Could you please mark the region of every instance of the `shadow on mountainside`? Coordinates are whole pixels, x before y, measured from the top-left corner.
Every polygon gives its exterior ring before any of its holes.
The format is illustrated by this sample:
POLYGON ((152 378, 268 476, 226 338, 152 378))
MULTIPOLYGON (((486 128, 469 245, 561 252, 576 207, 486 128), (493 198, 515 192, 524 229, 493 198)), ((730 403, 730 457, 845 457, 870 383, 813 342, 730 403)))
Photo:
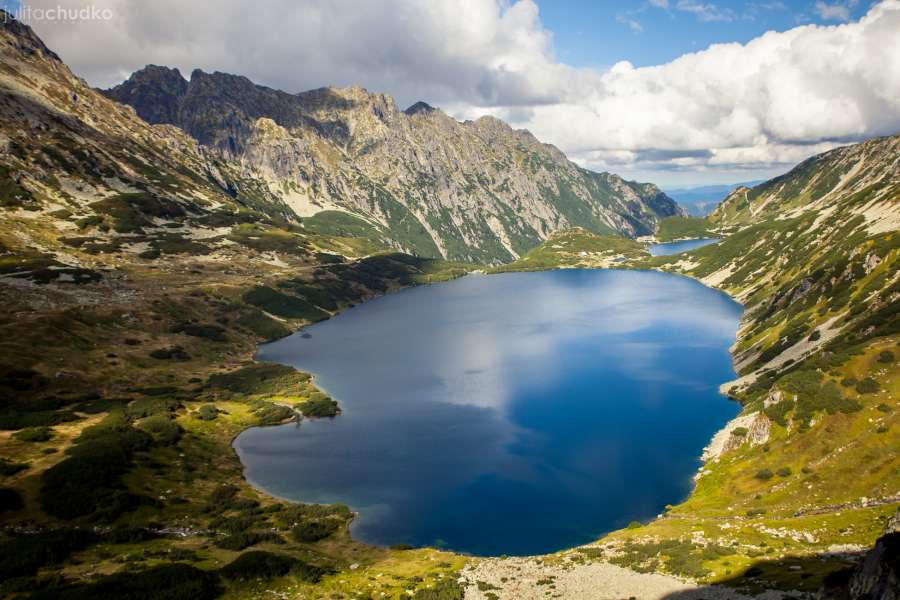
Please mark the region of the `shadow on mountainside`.
POLYGON ((663 600, 710 600, 721 596, 722 588, 729 588, 747 596, 773 598, 796 596, 790 592, 800 592, 813 595, 820 600, 900 600, 900 532, 893 532, 880 537, 873 548, 867 552, 847 554, 822 554, 809 556, 759 560, 741 575, 706 587, 669 594, 663 600))

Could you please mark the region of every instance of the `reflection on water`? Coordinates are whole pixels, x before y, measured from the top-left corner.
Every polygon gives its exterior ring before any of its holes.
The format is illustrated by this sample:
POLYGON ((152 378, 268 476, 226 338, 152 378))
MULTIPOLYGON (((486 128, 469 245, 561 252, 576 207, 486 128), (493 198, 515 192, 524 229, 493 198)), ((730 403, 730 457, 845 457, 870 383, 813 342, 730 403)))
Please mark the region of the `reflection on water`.
POLYGON ((344 413, 336 419, 245 431, 235 442, 250 480, 275 495, 308 502, 344 502, 362 514, 353 524, 353 536, 370 543, 438 545, 479 554, 523 554, 545 552, 588 541, 600 533, 655 514, 687 493, 703 444, 738 409, 717 393, 717 385, 733 376, 728 348, 734 337, 741 308, 725 296, 686 278, 651 272, 569 270, 552 272, 468 277, 448 283, 412 289, 371 301, 308 329, 309 339, 297 334, 262 348, 258 358, 293 365, 316 374, 318 384, 340 401, 344 413))
POLYGON ((678 254, 719 242, 721 238, 704 238, 702 239, 695 239, 649 245, 648 250, 652 256, 665 256, 678 254))

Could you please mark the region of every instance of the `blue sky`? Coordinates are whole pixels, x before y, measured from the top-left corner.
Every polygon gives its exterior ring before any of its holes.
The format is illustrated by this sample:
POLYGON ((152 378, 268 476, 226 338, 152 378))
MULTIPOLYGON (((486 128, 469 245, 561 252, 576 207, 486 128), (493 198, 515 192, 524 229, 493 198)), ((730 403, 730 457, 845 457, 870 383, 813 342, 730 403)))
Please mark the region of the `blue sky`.
POLYGON ((769 30, 783 31, 808 23, 831 25, 846 20, 854 20, 866 13, 872 2, 832 1, 828 2, 760 0, 752 2, 735 0, 680 2, 676 0, 649 2, 578 0, 537 0, 543 25, 553 33, 553 44, 557 59, 573 66, 605 70, 620 60, 627 60, 637 67, 664 64, 684 54, 701 50, 713 44, 733 42, 745 43, 769 30))

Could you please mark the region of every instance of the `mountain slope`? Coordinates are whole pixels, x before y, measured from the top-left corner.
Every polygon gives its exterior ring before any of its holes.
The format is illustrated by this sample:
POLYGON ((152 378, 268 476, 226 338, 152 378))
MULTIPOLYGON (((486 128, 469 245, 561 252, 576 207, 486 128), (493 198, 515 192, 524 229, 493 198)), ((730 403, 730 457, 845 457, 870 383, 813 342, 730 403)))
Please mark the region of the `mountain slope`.
POLYGON ((320 215, 315 224, 331 225, 337 220, 348 221, 371 237, 424 256, 438 256, 478 262, 495 262, 513 259, 560 229, 579 226, 597 233, 621 233, 632 237, 653 232, 660 218, 682 214, 678 205, 653 185, 629 182, 609 173, 596 173, 577 167, 555 148, 488 116, 464 124, 421 102, 402 112, 388 95, 370 93, 361 88, 324 88, 294 95, 255 85, 244 77, 195 71, 186 82, 177 70, 149 66, 115 88, 104 92, 108 97, 130 105, 149 123, 172 123, 229 159, 239 160, 248 172, 265 178, 272 193, 282 198, 301 217, 320 215), (357 217, 342 216, 335 211, 344 211, 357 217))

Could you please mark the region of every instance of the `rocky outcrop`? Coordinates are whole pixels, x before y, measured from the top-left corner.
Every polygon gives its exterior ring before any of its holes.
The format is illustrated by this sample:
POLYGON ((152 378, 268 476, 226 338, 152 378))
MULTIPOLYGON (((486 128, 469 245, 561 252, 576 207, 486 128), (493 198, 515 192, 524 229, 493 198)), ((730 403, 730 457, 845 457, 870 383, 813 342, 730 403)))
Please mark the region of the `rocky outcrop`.
POLYGON ((752 446, 761 445, 768 441, 771 427, 771 420, 761 412, 752 412, 754 413, 739 416, 732 420, 715 435, 709 444, 704 450, 702 457, 703 462, 714 461, 727 452, 748 443, 752 446))
POLYGON ((109 98, 132 106, 147 122, 173 124, 228 159, 239 161, 247 173, 266 177, 271 192, 278 195, 302 217, 332 208, 357 215, 400 249, 423 255, 492 263, 511 260, 546 239, 553 232, 577 226, 596 233, 620 233, 632 237, 653 232, 661 218, 684 213, 677 204, 654 185, 626 181, 614 174, 587 171, 570 162, 559 150, 490 116, 462 123, 422 101, 401 111, 390 96, 369 92, 359 87, 318 89, 294 95, 260 86, 241 76, 194 71, 187 82, 174 70, 150 66, 104 94, 109 98))

